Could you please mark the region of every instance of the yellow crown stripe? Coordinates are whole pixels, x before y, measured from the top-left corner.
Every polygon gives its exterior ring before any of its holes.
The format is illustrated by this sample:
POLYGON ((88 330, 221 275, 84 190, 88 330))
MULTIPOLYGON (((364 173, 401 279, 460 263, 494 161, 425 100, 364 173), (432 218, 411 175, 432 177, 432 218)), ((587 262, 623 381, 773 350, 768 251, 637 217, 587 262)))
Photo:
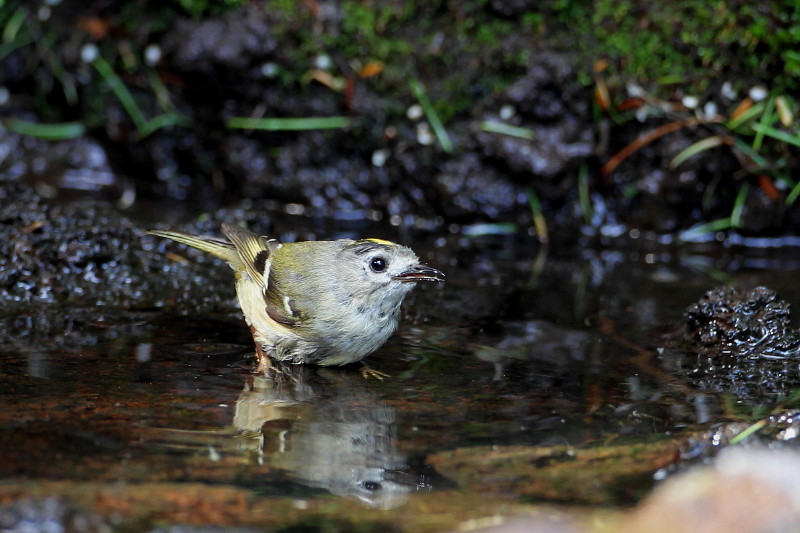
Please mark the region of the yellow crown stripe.
POLYGON ((366 238, 368 239, 363 239, 363 240, 375 243, 376 244, 387 246, 395 246, 395 243, 391 242, 391 241, 375 238, 366 238))

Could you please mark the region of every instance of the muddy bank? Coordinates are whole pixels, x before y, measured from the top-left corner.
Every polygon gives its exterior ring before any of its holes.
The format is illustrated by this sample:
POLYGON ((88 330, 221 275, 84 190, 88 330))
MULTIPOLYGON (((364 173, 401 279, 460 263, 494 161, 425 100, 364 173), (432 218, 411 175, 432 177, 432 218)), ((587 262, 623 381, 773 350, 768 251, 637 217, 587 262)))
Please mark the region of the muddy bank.
MULTIPOLYGON (((4 180, 28 180, 50 196, 76 191, 110 198, 129 208, 143 197, 185 204, 197 213, 247 198, 258 205, 344 220, 381 220, 440 231, 453 224, 506 223, 521 232, 539 232, 542 239, 611 238, 644 232, 675 236, 697 223, 727 219, 720 227, 754 235, 783 235, 798 225, 796 210, 787 209, 788 186, 768 172, 761 176, 741 152, 713 114, 729 115, 760 82, 732 71, 698 98, 682 100, 686 88, 676 88, 668 100, 651 99, 640 86, 610 86, 615 78, 601 68, 604 50, 575 49, 573 24, 603 17, 603 5, 583 14, 577 6, 542 9, 524 2, 491 2, 485 5, 411 8, 392 1, 375 9, 358 4, 301 6, 182 3, 194 18, 174 5, 134 12, 64 0, 37 11, 13 1, 1 10, 14 25, 0 80, 3 88, 0 174, 4 180), (679 165, 670 165, 681 152, 704 137, 719 141, 679 165), (63 128, 46 128, 52 122, 68 124, 63 128), (618 156, 644 137, 624 158, 618 156)), ((790 169, 795 148, 768 144, 764 149, 790 169)))

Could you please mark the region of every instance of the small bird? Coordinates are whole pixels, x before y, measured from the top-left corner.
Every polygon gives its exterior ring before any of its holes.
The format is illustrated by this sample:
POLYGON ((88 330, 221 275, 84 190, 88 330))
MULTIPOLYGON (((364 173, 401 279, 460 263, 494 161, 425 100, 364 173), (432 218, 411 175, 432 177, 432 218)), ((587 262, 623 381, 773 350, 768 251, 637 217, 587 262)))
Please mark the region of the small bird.
POLYGON ((223 224, 222 231, 228 240, 173 231, 154 230, 149 233, 185 244, 223 259, 233 268, 239 303, 254 340, 260 371, 268 372, 271 367, 270 357, 277 361, 328 366, 358 362, 384 344, 397 327, 401 314, 400 309, 403 299, 419 281, 444 282, 443 272, 420 263, 411 248, 381 239, 318 241, 283 243, 263 237, 238 226, 223 224))

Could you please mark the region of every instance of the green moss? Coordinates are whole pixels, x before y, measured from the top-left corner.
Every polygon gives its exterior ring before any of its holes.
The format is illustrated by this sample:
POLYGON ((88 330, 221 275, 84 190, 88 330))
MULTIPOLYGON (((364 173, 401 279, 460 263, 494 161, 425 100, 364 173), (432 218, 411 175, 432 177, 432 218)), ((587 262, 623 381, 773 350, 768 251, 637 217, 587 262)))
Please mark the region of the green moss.
POLYGON ((626 0, 597 0, 592 18, 597 49, 593 51, 598 59, 608 59, 613 73, 628 79, 637 79, 640 83, 681 82, 701 91, 714 77, 739 75, 769 79, 776 87, 795 88, 800 80, 800 55, 795 50, 800 34, 800 4, 784 0, 753 4, 743 0, 707 2, 695 0, 641 4, 626 0))

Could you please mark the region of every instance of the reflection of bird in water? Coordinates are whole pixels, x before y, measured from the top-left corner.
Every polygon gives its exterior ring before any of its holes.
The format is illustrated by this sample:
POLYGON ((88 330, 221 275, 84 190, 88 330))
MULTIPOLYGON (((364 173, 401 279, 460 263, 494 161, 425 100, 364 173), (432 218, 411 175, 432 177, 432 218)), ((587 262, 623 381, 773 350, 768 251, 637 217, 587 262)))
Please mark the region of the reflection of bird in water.
POLYGON ((185 445, 190 442, 202 445, 197 433, 208 433, 206 446, 212 446, 215 454, 231 451, 252 453, 257 462, 280 469, 293 479, 308 486, 326 489, 337 495, 356 498, 372 507, 393 508, 405 502, 410 491, 431 489, 425 476, 409 472, 404 457, 397 452, 395 410, 366 389, 361 375, 312 367, 283 365, 277 378, 251 376, 237 400, 232 425, 225 433, 228 439, 222 442, 219 432, 170 432, 169 444, 185 445))

